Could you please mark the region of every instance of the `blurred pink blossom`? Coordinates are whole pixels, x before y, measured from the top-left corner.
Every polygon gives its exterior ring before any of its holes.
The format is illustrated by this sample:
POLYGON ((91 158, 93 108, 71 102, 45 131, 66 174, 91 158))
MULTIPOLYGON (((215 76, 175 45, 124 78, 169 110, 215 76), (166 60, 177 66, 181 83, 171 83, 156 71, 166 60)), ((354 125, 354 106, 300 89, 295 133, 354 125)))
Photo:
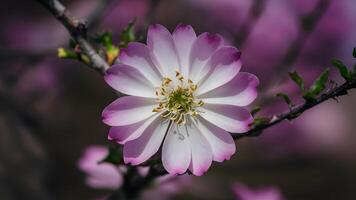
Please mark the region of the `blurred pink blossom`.
POLYGON ((233 186, 233 190, 236 196, 237 200, 285 200, 285 199, 279 189, 276 187, 271 186, 254 189, 248 187, 240 183, 235 183, 233 186))

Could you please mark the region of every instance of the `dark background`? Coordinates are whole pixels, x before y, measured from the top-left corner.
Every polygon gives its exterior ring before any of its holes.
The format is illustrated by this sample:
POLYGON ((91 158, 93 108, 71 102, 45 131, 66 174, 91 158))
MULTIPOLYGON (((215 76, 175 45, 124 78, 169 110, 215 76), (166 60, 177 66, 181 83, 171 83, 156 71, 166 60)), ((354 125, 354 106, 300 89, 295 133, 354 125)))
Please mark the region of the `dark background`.
MULTIPOLYGON (((95 144, 108 145, 107 137, 108 127, 101 122, 101 113, 104 107, 116 98, 114 91, 106 85, 100 75, 77 61, 56 58, 56 48, 68 46, 69 35, 65 29, 51 14, 35 1, 3 0, 0 9, 0 93, 0 199, 94 199, 108 192, 91 189, 84 184, 84 176, 75 165, 86 147, 95 144)), ((356 3, 352 0, 220 0, 161 0, 154 12, 154 22, 163 24, 172 31, 178 23, 192 24, 197 33, 210 32, 222 34, 228 43, 236 46, 242 51, 243 71, 254 73, 260 78, 259 96, 254 105, 262 105, 262 115, 271 115, 287 109, 285 103, 272 95, 282 91, 292 96, 295 103, 302 102, 298 89, 288 78, 287 72, 296 69, 309 83, 329 65, 331 58, 339 58, 352 67, 352 49, 356 44, 356 3)), ((338 102, 331 100, 308 111, 292 123, 284 122, 265 131, 262 136, 255 138, 245 138, 237 141, 237 152, 231 161, 215 163, 204 177, 192 177, 191 182, 175 199, 233 199, 232 183, 239 182, 252 187, 274 186, 279 188, 285 197, 292 200, 305 199, 354 199, 356 183, 356 139, 355 108, 356 93, 352 90, 349 95, 340 98, 338 102)), ((63 2, 74 15, 89 20, 91 34, 111 29, 117 42, 121 31, 132 19, 137 18, 137 30, 141 27, 150 9, 150 0, 68 0, 63 2)), ((332 79, 341 84, 342 80, 332 68, 332 79)))

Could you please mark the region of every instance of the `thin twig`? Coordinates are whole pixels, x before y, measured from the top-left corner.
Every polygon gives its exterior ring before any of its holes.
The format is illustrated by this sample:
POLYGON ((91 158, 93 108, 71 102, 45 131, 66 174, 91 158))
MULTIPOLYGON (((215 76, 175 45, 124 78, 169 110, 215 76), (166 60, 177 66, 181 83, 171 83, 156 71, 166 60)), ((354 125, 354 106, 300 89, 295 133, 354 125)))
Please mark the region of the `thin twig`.
POLYGON ((263 130, 268 128, 272 126, 285 120, 291 120, 298 117, 301 114, 305 111, 325 101, 330 99, 334 99, 340 96, 348 94, 348 90, 356 88, 356 79, 355 79, 351 81, 347 81, 343 84, 338 87, 334 88, 327 92, 323 94, 318 98, 313 101, 308 101, 303 104, 296 106, 288 111, 278 115, 273 116, 271 119, 268 123, 255 127, 249 130, 248 132, 240 134, 233 134, 233 138, 236 140, 245 137, 252 137, 259 136, 262 132, 263 130))
POLYGON ((235 36, 234 38, 234 42, 240 49, 244 45, 247 39, 254 27, 261 15, 266 5, 266 0, 254 0, 252 5, 249 10, 247 19, 242 25, 239 31, 235 36))
POLYGON ((96 53, 96 51, 88 41, 86 33, 87 29, 86 24, 82 21, 75 18, 66 8, 66 7, 57 0, 36 0, 48 9, 67 29, 71 35, 73 39, 77 42, 84 53, 90 58, 91 62, 89 66, 94 69, 98 71, 102 74, 105 74, 105 72, 109 67, 108 63, 96 53))
POLYGON ((313 31, 317 24, 320 20, 327 10, 330 4, 330 0, 319 0, 314 9, 309 13, 301 18, 299 22, 299 30, 300 30, 299 34, 289 47, 287 52, 283 59, 280 63, 276 70, 277 74, 283 74, 290 69, 291 65, 295 62, 303 48, 307 39, 309 36, 313 31))

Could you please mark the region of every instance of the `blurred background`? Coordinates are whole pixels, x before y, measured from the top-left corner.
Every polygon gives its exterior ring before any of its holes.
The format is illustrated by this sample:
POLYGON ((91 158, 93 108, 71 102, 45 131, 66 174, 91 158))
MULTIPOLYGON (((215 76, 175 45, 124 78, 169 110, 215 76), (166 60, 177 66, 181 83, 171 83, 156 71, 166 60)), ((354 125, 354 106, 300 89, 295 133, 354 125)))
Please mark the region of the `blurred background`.
MULTIPOLYGON (((65 29, 51 14, 35 1, 3 0, 0 9, 0 114, 0 199, 97 199, 111 191, 90 188, 85 183, 85 174, 78 169, 77 164, 85 148, 91 145, 110 145, 107 136, 109 128, 101 122, 102 109, 116 98, 114 91, 107 85, 99 74, 77 61, 60 59, 56 56, 58 47, 68 47, 69 35, 65 29)), ((288 109, 284 101, 273 96, 278 92, 284 92, 291 96, 295 103, 302 103, 297 86, 289 80, 287 72, 297 70, 310 84, 330 63, 331 58, 337 58, 352 66, 352 50, 356 45, 356 4, 353 0, 161 0, 67 0, 62 2, 76 16, 88 20, 91 34, 112 30, 115 41, 119 42, 120 31, 136 17, 136 30, 140 30, 149 18, 154 23, 161 23, 172 31, 178 23, 191 24, 198 34, 205 32, 220 33, 228 44, 234 45, 242 51, 243 71, 254 73, 260 78, 259 96, 250 109, 258 105, 262 107, 261 116, 273 115, 288 109)), ((338 102, 331 100, 310 110, 292 122, 284 122, 267 130, 260 137, 237 140, 237 152, 229 162, 215 163, 203 177, 191 177, 179 191, 171 192, 168 199, 231 199, 254 200, 259 198, 242 196, 241 191, 255 193, 271 192, 270 188, 285 199, 295 200, 304 199, 334 199, 353 200, 356 195, 356 122, 356 91, 351 91, 349 95, 341 97, 338 102)), ((333 68, 331 78, 341 85, 342 80, 333 68)), ((267 195, 259 200, 277 200, 267 195)))

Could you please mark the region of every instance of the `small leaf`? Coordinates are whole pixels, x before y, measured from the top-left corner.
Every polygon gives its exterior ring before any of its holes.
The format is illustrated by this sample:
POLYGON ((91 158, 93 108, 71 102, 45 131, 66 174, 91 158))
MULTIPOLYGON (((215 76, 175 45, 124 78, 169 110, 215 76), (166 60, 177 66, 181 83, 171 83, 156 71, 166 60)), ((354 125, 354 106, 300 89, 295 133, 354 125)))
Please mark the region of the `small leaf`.
POLYGON ((354 47, 353 50, 353 57, 356 58, 356 47, 354 47))
POLYGON ((69 47, 73 49, 74 49, 77 44, 74 40, 75 39, 70 38, 69 41, 69 47))
POLYGON ((96 39, 96 41, 104 46, 106 50, 105 55, 106 60, 110 65, 114 63, 119 54, 119 48, 115 45, 113 44, 112 33, 110 32, 104 32, 103 34, 99 35, 96 39))
POLYGON ((346 65, 343 64, 340 60, 334 59, 330 62, 334 65, 334 66, 338 68, 340 75, 346 80, 350 80, 351 78, 351 76, 346 66, 346 65))
POLYGON ((252 109, 250 113, 251 113, 252 116, 254 116, 262 109, 260 107, 256 107, 252 109))
POLYGON ((267 117, 256 117, 250 126, 256 127, 264 125, 269 123, 271 119, 267 117))
POLYGON ((116 165, 124 163, 123 162, 122 157, 122 153, 121 149, 117 146, 113 147, 109 147, 109 152, 107 156, 101 161, 100 162, 100 163, 104 162, 111 163, 116 165))
POLYGON ((78 55, 73 51, 68 49, 62 48, 58 48, 57 52, 57 56, 60 58, 67 59, 77 59, 78 57, 78 55))
POLYGON ((289 75, 292 80, 297 84, 302 91, 304 91, 305 90, 304 81, 302 77, 295 71, 293 72, 289 72, 289 75))
POLYGON ((127 25, 122 31, 120 37, 120 47, 127 47, 127 44, 136 40, 136 38, 134 30, 134 26, 136 19, 135 19, 127 25))
POLYGON ((329 77, 329 69, 327 69, 329 68, 325 69, 319 77, 315 80, 313 84, 310 88, 311 92, 316 95, 318 95, 324 90, 326 86, 325 85, 329 77))
POLYGON ((106 31, 108 32, 105 32, 95 38, 95 41, 101 44, 106 48, 111 48, 112 44, 113 46, 112 36, 112 32, 106 31))
POLYGON ((287 103, 289 107, 293 107, 294 105, 287 94, 283 93, 277 93, 276 96, 278 97, 282 97, 286 103, 287 103))
POLYGON ((311 101, 315 100, 315 97, 321 93, 326 87, 327 86, 325 86, 329 76, 329 70, 328 68, 324 70, 318 78, 317 78, 309 89, 309 90, 305 92, 303 96, 307 101, 311 101))

